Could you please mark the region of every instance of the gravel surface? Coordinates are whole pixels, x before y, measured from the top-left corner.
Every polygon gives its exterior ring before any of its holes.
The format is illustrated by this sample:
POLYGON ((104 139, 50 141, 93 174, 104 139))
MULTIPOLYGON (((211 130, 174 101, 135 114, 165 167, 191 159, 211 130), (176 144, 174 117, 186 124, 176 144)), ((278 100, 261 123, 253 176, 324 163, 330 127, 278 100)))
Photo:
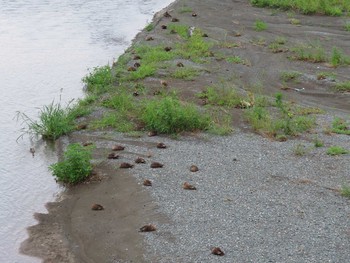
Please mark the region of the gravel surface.
POLYGON ((227 137, 217 137, 206 135, 194 137, 184 137, 174 140, 163 137, 146 137, 134 140, 142 142, 164 142, 168 147, 164 149, 136 146, 132 151, 152 153, 152 157, 144 164, 137 165, 131 172, 142 184, 144 179, 151 179, 154 185, 144 189, 150 192, 160 211, 169 217, 169 223, 147 222, 157 224, 157 231, 144 234, 148 247, 147 262, 350 262, 350 247, 349 200, 341 196, 337 190, 345 182, 349 182, 350 154, 333 157, 326 154, 327 146, 340 145, 350 150, 350 137, 343 135, 317 135, 325 143, 325 147, 315 148, 312 142, 313 134, 307 135, 304 139, 275 142, 254 134, 237 133, 227 137), (217 246, 223 249, 225 256, 221 257, 211 255, 211 248, 217 246), (306 154, 302 156, 295 156, 295 147, 300 144, 305 145, 306 154), (196 191, 183 190, 182 184, 186 181, 197 187, 196 191), (150 169, 151 160, 163 163, 164 167, 160 169, 150 169), (199 166, 199 171, 194 173, 188 170, 192 164, 199 166))

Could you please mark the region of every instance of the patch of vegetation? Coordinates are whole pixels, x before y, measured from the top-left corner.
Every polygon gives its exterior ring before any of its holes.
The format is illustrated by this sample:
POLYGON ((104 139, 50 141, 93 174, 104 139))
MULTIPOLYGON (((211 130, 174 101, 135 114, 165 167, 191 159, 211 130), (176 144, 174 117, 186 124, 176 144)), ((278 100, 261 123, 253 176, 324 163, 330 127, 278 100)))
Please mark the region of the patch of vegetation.
POLYGON ((344 28, 346 31, 350 31, 350 22, 346 22, 344 26, 344 28))
POLYGON ((78 117, 85 115, 89 112, 86 108, 77 104, 72 106, 71 107, 69 103, 66 108, 63 108, 60 103, 56 103, 52 102, 51 104, 43 106, 39 113, 39 119, 35 120, 26 115, 25 113, 17 112, 17 120, 22 119, 22 124, 26 124, 27 127, 21 129, 22 133, 21 138, 24 134, 28 134, 37 136, 41 135, 45 139, 51 140, 55 140, 61 136, 69 133, 75 129, 74 120, 78 117))
POLYGON ((242 97, 238 95, 236 91, 234 86, 231 87, 223 85, 216 85, 218 86, 207 87, 205 91, 201 92, 198 96, 199 97, 206 100, 208 104, 212 105, 221 106, 234 107, 239 106, 242 100, 242 97))
POLYGON ((164 48, 166 47, 162 46, 158 46, 142 45, 138 45, 134 47, 135 54, 141 57, 141 67, 144 65, 153 64, 164 61, 172 60, 177 55, 172 52, 167 52, 164 48))
POLYGON ((293 52, 293 56, 290 58, 297 60, 307 61, 315 63, 323 62, 327 61, 327 58, 325 50, 318 44, 300 44, 290 50, 293 52))
POLYGON ((335 85, 335 89, 340 92, 350 92, 350 81, 346 81, 344 82, 340 82, 335 85))
POLYGON ((277 37, 268 47, 273 53, 277 53, 286 51, 288 49, 284 48, 283 49, 283 45, 285 45, 287 41, 284 37, 277 37))
POLYGON ((230 114, 218 108, 211 108, 210 111, 211 117, 213 121, 211 123, 208 129, 209 133, 221 136, 228 135, 232 133, 233 132, 232 123, 232 118, 230 114))
POLYGON ((179 9, 179 13, 189 13, 193 12, 192 8, 191 8, 187 6, 183 6, 179 9))
POLYGON ((319 13, 332 16, 341 16, 345 12, 350 12, 350 4, 348 1, 328 0, 315 0, 311 1, 291 0, 288 1, 284 0, 251 0, 250 2, 254 5, 258 7, 262 7, 279 8, 285 10, 296 10, 304 14, 312 14, 319 13))
POLYGON ((103 102, 103 106, 106 106, 104 107, 115 109, 122 112, 125 112, 133 110, 135 108, 135 104, 134 104, 132 95, 121 89, 119 89, 119 91, 115 94, 114 94, 109 98, 105 101, 103 102))
POLYGON ((275 97, 275 105, 277 112, 273 111, 273 114, 269 112, 269 111, 266 107, 255 105, 251 108, 247 110, 245 115, 247 119, 255 130, 263 133, 266 135, 276 138, 283 136, 295 136, 312 128, 315 124, 315 119, 309 116, 295 115, 292 110, 282 101, 282 93, 277 93, 275 97))
POLYGON ((302 74, 300 72, 294 71, 284 71, 282 72, 281 72, 280 76, 281 80, 285 81, 286 82, 293 80, 293 81, 297 81, 298 79, 302 74))
POLYGON ((67 149, 64 153, 64 157, 63 161, 50 165, 49 168, 58 181, 65 183, 74 184, 84 181, 91 173, 92 169, 91 158, 92 153, 91 152, 91 147, 84 147, 77 143, 68 145, 67 149))
POLYGON ((168 28, 170 31, 171 32, 175 32, 179 35, 184 39, 188 39, 190 37, 189 32, 189 26, 180 24, 170 24, 169 23, 168 28))
POLYGON ((350 198, 350 186, 345 184, 343 184, 340 190, 341 195, 345 197, 350 198))
POLYGON ((104 114, 102 118, 96 120, 91 123, 91 128, 93 129, 97 129, 112 128, 119 132, 129 132, 134 131, 136 127, 132 120, 131 116, 130 116, 124 112, 109 112, 104 114))
POLYGON ((110 65, 105 65, 107 66, 96 67, 85 76, 82 80, 86 87, 86 91, 91 94, 99 95, 104 93, 108 91, 111 87, 113 80, 111 69, 110 65))
POLYGON ((301 23, 299 19, 294 18, 290 18, 289 20, 292 25, 300 25, 301 23))
POLYGON ((241 44, 236 42, 232 42, 224 41, 225 42, 221 42, 219 45, 219 47, 224 48, 231 48, 240 47, 241 45, 241 44))
POLYGON ((317 148, 323 147, 324 145, 324 143, 316 136, 313 140, 314 146, 317 148))
POLYGON ((306 146, 302 144, 301 145, 300 143, 296 145, 293 149, 293 153, 297 156, 304 156, 307 152, 306 146))
POLYGON ((212 51, 211 53, 210 48, 213 46, 212 43, 207 42, 203 40, 202 33, 199 29, 195 29, 194 33, 193 34, 185 43, 179 44, 177 45, 176 52, 179 55, 183 58, 188 59, 195 61, 198 59, 213 56, 212 51))
POLYGON ((331 81, 335 81, 336 74, 332 72, 319 72, 317 75, 317 79, 320 80, 327 79, 328 77, 331 81))
POLYGON ((232 63, 239 64, 243 64, 245 63, 245 59, 244 61, 241 57, 237 56, 229 56, 231 57, 227 57, 226 60, 227 62, 232 63))
POLYGON ((127 80, 138 80, 143 79, 147 77, 152 76, 156 73, 157 69, 155 65, 153 64, 147 64, 139 66, 136 71, 132 71, 126 79, 127 80))
POLYGON ((337 47, 333 47, 332 49, 331 58, 330 56, 330 61, 333 67, 337 67, 341 65, 349 65, 350 63, 350 57, 346 56, 342 51, 343 50, 338 49, 337 47))
POLYGON ((325 112, 323 110, 319 108, 309 107, 303 107, 297 106, 292 109, 291 110, 293 114, 298 115, 304 115, 317 114, 321 114, 325 112))
POLYGON ((339 146, 332 146, 328 148, 326 153, 329 155, 334 156, 338 155, 347 154, 349 153, 349 151, 339 146))
POLYGON ((350 126, 344 119, 337 117, 333 120, 332 125, 332 129, 331 131, 335 133, 340 134, 350 135, 350 129, 348 127, 350 126))
POLYGON ((175 70, 176 71, 171 74, 171 76, 174 78, 188 80, 194 80, 196 76, 200 75, 199 74, 199 70, 193 68, 185 67, 183 68, 179 68, 175 70))
POLYGON ((154 24, 152 23, 148 23, 150 24, 146 25, 145 30, 149 32, 153 30, 154 28, 154 24))
POLYGON ((144 105, 141 118, 145 125, 146 129, 156 131, 160 133, 170 134, 175 133, 186 131, 205 130, 209 128, 210 122, 210 118, 202 113, 197 109, 195 105, 191 104, 186 104, 171 96, 168 96, 161 99, 147 100, 144 105))
POLYGON ((259 32, 262 31, 266 30, 268 28, 267 24, 263 21, 259 19, 260 20, 256 20, 254 23, 254 30, 259 32))

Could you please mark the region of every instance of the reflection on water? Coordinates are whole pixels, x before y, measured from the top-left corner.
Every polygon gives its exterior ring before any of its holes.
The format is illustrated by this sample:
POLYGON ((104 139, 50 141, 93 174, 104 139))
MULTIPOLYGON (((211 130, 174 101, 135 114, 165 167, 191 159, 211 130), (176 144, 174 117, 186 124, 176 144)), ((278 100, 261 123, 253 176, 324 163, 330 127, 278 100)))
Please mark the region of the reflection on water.
POLYGON ((143 28, 147 22, 151 20, 153 13, 169 4, 172 0, 102 0, 98 1, 84 0, 0 0, 0 104, 0 199, 0 262, 41 262, 39 260, 18 254, 18 247, 26 237, 25 227, 36 223, 32 216, 34 212, 45 212, 44 203, 53 200, 60 190, 47 169, 48 165, 58 160, 51 146, 42 141, 25 138, 16 143, 16 139, 19 135, 20 124, 13 119, 17 110, 23 112, 32 117, 37 118, 38 108, 62 97, 63 104, 82 95, 81 77, 86 74, 88 68, 108 63, 122 53, 139 29, 143 28), (36 149, 34 158, 29 150, 32 146, 36 149))

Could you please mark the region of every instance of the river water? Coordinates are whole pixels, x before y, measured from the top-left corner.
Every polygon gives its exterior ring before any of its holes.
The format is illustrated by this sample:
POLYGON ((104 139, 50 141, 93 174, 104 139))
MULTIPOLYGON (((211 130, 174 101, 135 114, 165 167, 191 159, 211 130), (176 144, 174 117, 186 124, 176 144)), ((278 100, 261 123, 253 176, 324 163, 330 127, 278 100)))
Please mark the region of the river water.
POLYGON ((81 78, 87 73, 87 69, 110 63, 124 51, 138 31, 150 22, 154 13, 171 3, 172 0, 32 0, 0 0, 0 158, 0 263, 15 263, 40 262, 40 260, 19 254, 18 250, 21 242, 27 238, 26 227, 37 224, 32 215, 36 212, 46 212, 44 203, 55 200, 64 189, 60 189, 47 169, 48 165, 57 161, 57 156, 52 146, 42 141, 25 136, 16 143, 16 139, 20 134, 21 123, 15 121, 16 111, 24 112, 35 120, 38 116, 38 108, 58 100, 64 104, 72 99, 83 96, 81 78), (36 149, 34 157, 28 150, 32 147, 36 149))

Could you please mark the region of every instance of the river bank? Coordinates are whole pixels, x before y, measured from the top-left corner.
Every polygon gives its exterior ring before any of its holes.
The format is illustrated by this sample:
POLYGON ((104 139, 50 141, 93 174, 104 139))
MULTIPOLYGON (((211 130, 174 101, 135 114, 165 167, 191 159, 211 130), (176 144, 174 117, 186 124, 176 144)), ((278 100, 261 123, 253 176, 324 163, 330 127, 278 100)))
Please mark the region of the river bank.
MULTIPOLYGON (((311 115, 315 115, 316 126, 298 136, 291 136, 285 141, 261 131, 265 136, 257 135, 245 118, 243 106, 225 109, 219 114, 232 116, 233 134, 223 137, 200 133, 189 134, 173 139, 166 136, 148 137, 146 131, 122 134, 108 128, 101 131, 95 129, 79 131, 59 140, 58 147, 62 150, 71 142, 92 142, 96 147, 94 153, 95 175, 89 182, 68 189, 60 202, 48 204, 49 214, 37 214, 39 224, 29 229, 30 238, 23 244, 22 252, 43 258, 45 262, 311 262, 344 262, 349 260, 349 200, 340 195, 341 184, 348 183, 349 154, 334 156, 326 154, 327 147, 335 145, 350 149, 349 136, 330 132, 334 116, 348 118, 350 101, 349 93, 334 92, 334 85, 348 80, 348 66, 330 67, 329 62, 313 63, 287 58, 296 55, 291 50, 302 40, 309 41, 310 35, 322 40, 323 49, 330 51, 334 45, 345 50, 349 33, 343 31, 343 18, 292 15, 301 22, 297 25, 290 22, 290 16, 285 12, 254 8, 246 1, 177 1, 166 9, 171 17, 164 16, 165 10, 158 13, 152 23, 153 27, 138 34, 130 49, 126 51, 130 59, 123 66, 122 74, 133 74, 126 69, 137 64, 135 45, 145 45, 177 48, 178 43, 186 42, 179 28, 170 25, 186 25, 186 30, 192 26, 201 30, 206 41, 212 43, 210 51, 197 58, 176 58, 168 61, 170 65, 162 67, 153 75, 135 82, 146 89, 129 91, 156 97, 159 92, 175 90, 183 101, 193 100, 199 105, 212 103, 208 97, 200 96, 207 87, 222 83, 233 86, 242 94, 259 93, 270 96, 281 91, 285 98, 303 106, 311 115), (106 156, 115 143, 127 146, 120 160, 107 160, 106 156), (125 172, 117 167, 123 161, 132 162, 139 155, 147 161, 125 172), (180 64, 197 72, 188 78, 174 77, 180 64), (150 222, 157 226, 156 233, 139 233, 137 229, 150 222), (219 258, 210 254, 211 247, 220 246, 227 254, 219 258), (256 31, 253 24, 259 19, 269 25, 265 31, 256 31), (195 185, 198 191, 186 191, 181 186, 186 181, 195 185), (102 211, 91 211, 91 203, 101 203, 106 208, 102 211), (153 161, 163 162, 164 168, 155 170, 148 166, 153 161), (153 186, 147 188, 141 185, 144 179, 152 180, 153 186), (314 147, 315 136, 324 143, 324 147, 314 147), (197 173, 190 172, 189 167, 194 164, 200 168, 197 173), (286 39, 272 46, 277 52, 270 47, 277 37, 286 39), (155 146, 163 141, 168 147, 160 150, 155 146), (324 78, 317 78, 321 72, 328 72, 324 78), (292 72, 293 78, 280 79, 292 72), (299 155, 298 147, 306 150, 299 155)), ((90 124, 95 120, 103 118, 104 111, 97 107, 94 113, 81 121, 90 124)))

